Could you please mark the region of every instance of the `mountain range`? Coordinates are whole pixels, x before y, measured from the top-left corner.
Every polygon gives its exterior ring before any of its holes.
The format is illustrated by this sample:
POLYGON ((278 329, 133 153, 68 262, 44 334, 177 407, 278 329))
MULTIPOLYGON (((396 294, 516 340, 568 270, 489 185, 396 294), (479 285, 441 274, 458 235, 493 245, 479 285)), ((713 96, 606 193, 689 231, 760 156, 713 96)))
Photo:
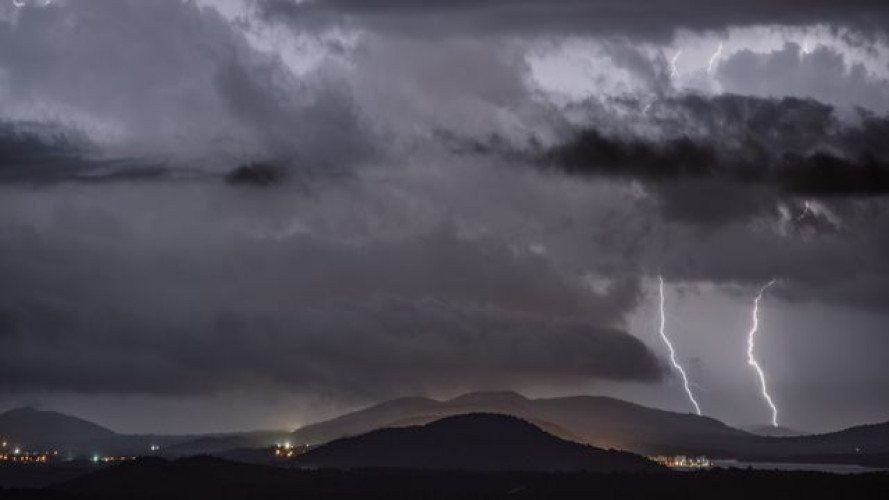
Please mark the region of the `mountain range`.
POLYGON ((889 454, 889 423, 859 426, 827 434, 780 437, 763 436, 731 427, 713 418, 655 409, 607 397, 585 396, 533 399, 511 392, 480 392, 442 401, 425 398, 404 398, 389 401, 331 419, 302 427, 293 432, 281 431, 176 436, 119 434, 99 425, 59 413, 26 409, 13 410, 0 415, 0 437, 30 449, 60 449, 74 456, 90 456, 94 453, 148 455, 152 444, 161 447, 156 454, 171 457, 211 454, 228 457, 245 456, 241 451, 268 447, 277 442, 289 441, 297 445, 317 445, 386 428, 401 428, 428 424, 447 417, 476 413, 499 414, 515 416, 563 440, 606 449, 618 449, 644 455, 668 454, 707 455, 713 458, 743 458, 772 459, 795 456, 843 457, 844 463, 873 463, 873 457, 889 454))
MULTIPOLYGON (((561 438, 599 447, 621 449, 647 455, 664 454, 708 455, 719 458, 754 457, 776 457, 792 455, 864 454, 889 452, 889 423, 859 426, 833 433, 782 437, 756 434, 731 427, 713 418, 650 408, 616 399, 594 396, 530 399, 514 392, 480 392, 442 401, 425 398, 405 398, 393 400, 297 429, 291 436, 291 442, 311 445, 331 441, 342 437, 359 435, 379 428, 407 426, 430 422, 449 416, 471 413, 498 413, 511 415, 524 419, 561 438)), ((783 434, 789 433, 778 429, 783 434)))
POLYGON ((185 456, 212 453, 240 448, 257 448, 269 446, 288 437, 288 431, 247 432, 226 434, 182 435, 122 434, 81 418, 53 411, 38 410, 31 408, 19 408, 0 413, 0 438, 8 442, 9 446, 35 451, 59 450, 67 456, 83 458, 94 454, 115 455, 146 455, 153 452, 151 447, 158 447, 166 456, 185 456))

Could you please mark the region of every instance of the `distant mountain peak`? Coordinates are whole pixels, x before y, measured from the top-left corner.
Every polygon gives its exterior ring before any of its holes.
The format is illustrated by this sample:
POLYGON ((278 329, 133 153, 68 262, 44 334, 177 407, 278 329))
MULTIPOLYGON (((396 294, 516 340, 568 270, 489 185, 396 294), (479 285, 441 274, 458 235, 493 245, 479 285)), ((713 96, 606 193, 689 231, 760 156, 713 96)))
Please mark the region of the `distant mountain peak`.
POLYGON ((522 403, 530 401, 528 398, 521 394, 511 391, 480 391, 463 394, 445 402, 450 404, 471 403, 475 403, 481 401, 489 402, 493 401, 506 402, 522 403))

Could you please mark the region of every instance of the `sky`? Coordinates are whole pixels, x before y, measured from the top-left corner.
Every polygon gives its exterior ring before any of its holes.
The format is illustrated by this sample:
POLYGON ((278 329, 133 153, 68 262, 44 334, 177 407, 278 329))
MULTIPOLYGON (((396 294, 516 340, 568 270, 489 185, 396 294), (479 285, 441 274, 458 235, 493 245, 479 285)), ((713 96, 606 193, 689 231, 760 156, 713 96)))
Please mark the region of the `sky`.
POLYGON ((446 399, 473 390, 514 390, 530 396, 607 395, 673 411, 694 412, 659 330, 659 276, 664 278, 665 330, 704 414, 738 426, 767 424, 773 418, 747 354, 754 300, 765 283, 776 280, 761 298, 754 353, 765 374, 781 425, 807 431, 826 431, 889 419, 889 87, 889 8, 883 0, 637 0, 0 0, 0 410, 26 405, 72 413, 121 431, 174 433, 291 428, 390 398, 419 395, 446 399))

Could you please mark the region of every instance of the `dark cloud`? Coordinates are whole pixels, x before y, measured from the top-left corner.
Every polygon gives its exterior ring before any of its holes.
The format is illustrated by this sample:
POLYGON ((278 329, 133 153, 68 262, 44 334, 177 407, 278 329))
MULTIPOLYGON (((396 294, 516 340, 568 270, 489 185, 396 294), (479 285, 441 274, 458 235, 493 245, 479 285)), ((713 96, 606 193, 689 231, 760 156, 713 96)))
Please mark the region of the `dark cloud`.
POLYGON ((783 162, 777 168, 782 187, 789 193, 818 197, 829 196, 881 196, 889 194, 889 163, 878 161, 874 156, 866 155, 858 159, 848 159, 835 156, 828 153, 817 153, 806 157, 787 155, 783 158, 783 162))
POLYGON ((418 301, 390 298, 380 298, 358 303, 340 302, 282 311, 240 310, 218 311, 206 317, 199 311, 184 317, 133 314, 109 308, 81 309, 33 306, 15 311, 14 338, 3 338, 2 391, 69 391, 79 393, 204 394, 235 389, 283 388, 301 393, 325 393, 338 397, 377 397, 496 386, 519 386, 542 382, 576 382, 597 378, 651 382, 659 379, 662 367, 641 342, 623 332, 580 322, 494 308, 461 306, 429 299, 418 301))
POLYGON ((92 149, 90 141, 85 137, 60 128, 36 123, 18 123, 0 122, 0 181, 12 181, 31 176, 46 175, 52 176, 57 170, 66 168, 66 162, 76 168, 76 163, 82 163, 81 158, 92 149))
MULTIPOLYGON (((704 186, 711 181, 714 187, 736 184, 739 190, 751 192, 750 186, 761 186, 789 196, 827 197, 838 196, 880 196, 889 194, 889 152, 884 141, 879 138, 889 125, 889 121, 866 114, 855 124, 844 123, 836 116, 832 108, 815 102, 788 98, 776 100, 725 95, 713 98, 689 97, 658 103, 653 111, 655 123, 670 135, 657 138, 618 133, 607 135, 596 129, 582 130, 571 140, 546 152, 543 161, 545 165, 576 175, 595 175, 639 180, 668 188, 682 185, 681 181, 694 181, 704 186)), ((722 190, 716 189, 716 199, 727 202, 722 190)))
MULTIPOLYGON (((772 294, 786 301, 838 304, 877 313, 884 311, 889 290, 889 273, 884 256, 889 252, 889 242, 884 235, 887 221, 883 212, 889 199, 889 154, 886 144, 887 119, 864 112, 853 118, 840 118, 834 108, 811 100, 761 98, 726 95, 713 97, 689 96, 663 99, 654 103, 638 124, 628 119, 605 132, 597 128, 583 129, 563 145, 536 154, 543 159, 536 165, 581 179, 614 179, 639 186, 655 203, 637 216, 652 216, 654 225, 635 243, 648 249, 635 253, 637 261, 650 276, 661 272, 673 282, 714 283, 737 287, 745 293, 776 277, 782 280, 772 294)), ((629 101, 617 104, 638 110, 637 104, 629 101)))
POLYGON ((790 195, 813 196, 889 195, 889 163, 880 161, 868 152, 857 158, 844 158, 828 152, 816 152, 805 156, 790 152, 779 152, 776 156, 766 153, 761 144, 747 144, 745 149, 722 151, 708 144, 700 144, 688 138, 668 140, 661 143, 635 139, 606 138, 597 130, 584 130, 571 142, 550 151, 545 161, 571 174, 602 175, 653 181, 665 181, 687 179, 720 179, 773 185, 790 195))
POLYGON ((249 164, 238 167, 230 172, 226 177, 226 182, 232 185, 241 185, 248 186, 265 187, 278 185, 284 181, 286 177, 286 170, 284 166, 273 162, 254 162, 249 164))
MULTIPOLYGON (((260 220, 242 226, 238 214, 256 202, 269 208, 268 191, 236 192, 218 184, 209 188, 236 205, 210 217, 193 210, 206 204, 205 187, 181 187, 204 201, 185 207, 180 196, 167 206, 117 213, 80 201, 63 202, 45 219, 26 212, 0 227, 0 271, 4 276, 0 291, 3 390, 88 393, 209 394, 238 388, 262 390, 282 389, 337 398, 382 397, 405 393, 491 386, 519 387, 542 380, 577 383, 598 378, 652 382, 660 377, 660 363, 642 343, 618 328, 641 294, 637 279, 617 282, 604 291, 590 290, 538 256, 518 253, 496 238, 461 236, 454 225, 421 235, 365 240, 362 232, 333 227, 327 236, 321 224, 277 231, 264 230, 260 220)), ((148 188, 138 185, 115 188, 131 195, 148 188)), ((285 187, 277 191, 283 201, 294 194, 285 187)))
POLYGON ((172 169, 162 163, 123 158, 104 158, 99 148, 83 133, 61 126, 39 122, 0 122, 0 184, 42 185, 69 182, 90 183, 113 182, 152 181, 167 180, 187 175, 196 177, 197 173, 186 169, 172 169))
POLYGON ((678 29, 705 31, 721 30, 738 26, 763 25, 783 25, 790 26, 826 24, 836 27, 847 27, 864 33, 885 35, 889 13, 881 0, 857 0, 840 4, 830 0, 816 0, 803 3, 791 0, 753 0, 732 2, 728 5, 702 0, 682 0, 627 2, 619 0, 596 0, 588 1, 566 0, 503 0, 418 2, 411 0, 321 0, 309 2, 290 0, 260 0, 257 5, 262 15, 268 19, 285 21, 306 29, 336 25, 352 25, 415 35, 563 35, 628 36, 639 39, 660 40, 670 39, 678 29))

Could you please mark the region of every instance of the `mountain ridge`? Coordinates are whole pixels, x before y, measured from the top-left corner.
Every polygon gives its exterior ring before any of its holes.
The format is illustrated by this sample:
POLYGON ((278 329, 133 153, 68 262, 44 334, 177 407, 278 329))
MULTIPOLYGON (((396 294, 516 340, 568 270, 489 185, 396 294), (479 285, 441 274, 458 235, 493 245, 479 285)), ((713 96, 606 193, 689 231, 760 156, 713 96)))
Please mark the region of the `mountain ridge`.
MULTIPOLYGON (((429 423, 445 417, 469 413, 499 413, 516 416, 548 430, 562 438, 598 447, 622 449, 646 455, 666 454, 707 455, 717 458, 731 458, 739 456, 776 456, 856 453, 889 453, 889 422, 857 426, 835 432, 812 435, 778 437, 762 436, 729 426, 715 418, 646 407, 638 404, 604 396, 577 396, 531 399, 514 392, 476 392, 441 401, 421 398, 421 403, 393 405, 385 403, 348 413, 331 420, 314 423, 296 430, 291 436, 293 441, 302 444, 318 444, 346 436, 361 434, 379 428, 403 426, 412 423, 429 423)), ((401 397, 398 401, 412 401, 401 397)))

